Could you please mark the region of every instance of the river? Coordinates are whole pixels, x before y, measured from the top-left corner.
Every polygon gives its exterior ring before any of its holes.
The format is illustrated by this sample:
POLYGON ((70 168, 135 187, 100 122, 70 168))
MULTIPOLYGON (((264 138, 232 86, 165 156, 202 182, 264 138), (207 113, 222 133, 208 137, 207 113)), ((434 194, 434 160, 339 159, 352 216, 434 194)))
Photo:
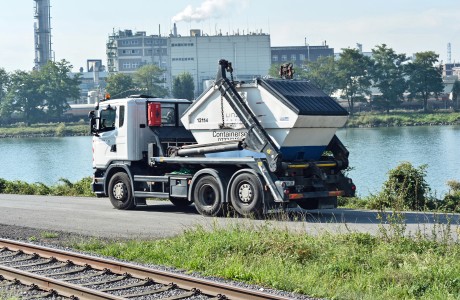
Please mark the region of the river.
MULTIPOLYGON (((350 152, 350 164, 353 169, 348 173, 357 186, 358 195, 363 196, 378 192, 387 178, 389 170, 395 167, 400 163, 406 161, 410 162, 417 167, 424 164, 428 165, 426 179, 433 192, 439 197, 448 191, 446 182, 453 179, 460 182, 460 126, 424 126, 421 127, 359 128, 340 129, 337 134, 350 152)), ((40 138, 0 139, 0 178, 30 182, 42 182, 49 185, 57 183, 60 177, 75 181, 92 174, 91 137, 62 137, 60 138, 40 138)))

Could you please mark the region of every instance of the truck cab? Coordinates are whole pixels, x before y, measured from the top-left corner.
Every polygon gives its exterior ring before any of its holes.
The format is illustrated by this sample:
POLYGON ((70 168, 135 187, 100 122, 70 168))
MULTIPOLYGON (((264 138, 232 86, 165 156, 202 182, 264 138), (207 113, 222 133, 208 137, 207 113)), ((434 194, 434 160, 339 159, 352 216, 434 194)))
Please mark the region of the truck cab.
MULTIPOLYGON (((154 144, 158 146, 155 150, 158 154, 163 155, 171 145, 177 146, 186 143, 194 143, 194 139, 190 132, 184 129, 179 117, 190 105, 191 101, 184 99, 169 99, 157 98, 141 95, 121 99, 113 99, 100 102, 96 111, 90 113, 91 123, 93 158, 93 168, 99 175, 115 165, 135 164, 146 159, 149 144, 154 144)), ((95 193, 105 194, 104 189, 101 185, 95 193)))

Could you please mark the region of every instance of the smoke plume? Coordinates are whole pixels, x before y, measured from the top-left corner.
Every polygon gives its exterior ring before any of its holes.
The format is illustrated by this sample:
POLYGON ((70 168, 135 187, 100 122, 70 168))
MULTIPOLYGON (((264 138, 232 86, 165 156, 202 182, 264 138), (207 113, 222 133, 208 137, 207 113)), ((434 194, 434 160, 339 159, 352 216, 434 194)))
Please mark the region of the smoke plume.
POLYGON ((242 0, 205 0, 200 6, 195 8, 189 5, 187 7, 172 18, 172 22, 181 22, 179 21, 192 22, 192 21, 199 22, 205 20, 209 18, 218 18, 225 13, 231 13, 231 7, 237 4, 237 2, 242 2, 242 0))

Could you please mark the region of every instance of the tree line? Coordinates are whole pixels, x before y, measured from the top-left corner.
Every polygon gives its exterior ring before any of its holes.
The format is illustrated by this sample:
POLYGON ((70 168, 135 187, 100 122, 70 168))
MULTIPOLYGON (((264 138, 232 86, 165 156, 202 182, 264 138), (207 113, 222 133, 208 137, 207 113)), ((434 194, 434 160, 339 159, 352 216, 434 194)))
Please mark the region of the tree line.
MULTIPOLYGON (((315 61, 306 61, 302 69, 296 71, 296 78, 309 80, 329 95, 336 93, 341 97, 347 100, 351 115, 354 111, 356 102, 360 102, 371 96, 371 88, 377 89, 379 93, 372 98, 372 106, 386 111, 399 106, 406 99, 410 101, 421 101, 424 112, 428 111, 428 99, 432 97, 438 98, 444 91, 444 86, 442 78, 442 66, 437 65, 440 56, 432 51, 416 53, 411 61, 405 54, 399 54, 383 43, 372 49, 372 57, 364 56, 358 49, 344 48, 338 59, 331 57, 321 57, 315 61)), ((460 83, 457 79, 454 85, 453 94, 455 102, 460 91, 460 83)), ((278 75, 279 65, 273 65, 269 74, 274 77, 278 75)))
MULTIPOLYGON (((437 66, 439 55, 431 51, 416 53, 412 61, 404 54, 398 54, 392 49, 383 44, 372 49, 372 57, 365 56, 356 49, 343 49, 338 59, 331 57, 321 57, 315 61, 306 61, 302 69, 296 71, 296 78, 309 80, 330 96, 336 91, 347 100, 350 112, 353 115, 356 103, 364 100, 371 95, 371 88, 379 89, 379 95, 372 98, 372 106, 388 111, 402 103, 404 99, 422 101, 424 111, 428 110, 428 98, 437 97, 444 91, 441 66, 437 66)), ((69 77, 72 67, 66 60, 58 62, 50 62, 39 70, 7 72, 0 67, 0 121, 8 123, 13 115, 29 124, 41 121, 51 121, 62 118, 63 114, 69 107, 69 102, 80 98, 80 89, 81 77, 79 73, 69 77)), ((173 79, 171 92, 165 86, 165 70, 156 65, 144 65, 131 74, 116 73, 110 74, 106 81, 106 91, 113 98, 120 98, 135 94, 144 94, 160 98, 168 96, 193 100, 195 85, 192 75, 186 71, 173 79)), ((460 92, 460 83, 457 79, 454 85, 453 92, 454 103, 458 103, 457 96, 460 92)), ((272 65, 268 74, 277 78, 280 65, 272 65)))
POLYGON ((8 74, 4 69, 0 68, 0 116, 3 122, 7 122, 16 114, 18 119, 24 120, 28 124, 40 121, 50 121, 61 118, 64 112, 69 108, 68 101, 78 98, 80 93, 79 85, 81 80, 78 75, 73 77, 68 75, 71 71, 72 67, 67 61, 63 60, 59 62, 50 62, 44 66, 39 70, 35 70, 28 72, 19 70, 8 74))
MULTIPOLYGON (((65 60, 58 62, 50 61, 39 70, 25 71, 20 70, 9 73, 0 67, 0 123, 9 123, 20 120, 28 124, 40 122, 59 121, 63 119, 64 113, 70 107, 68 103, 80 99, 81 73, 71 74, 72 66, 65 60)), ((169 91, 165 87, 164 70, 155 65, 145 65, 132 74, 126 74, 118 73, 110 74, 107 80, 106 92, 111 94, 112 98, 120 98, 135 94, 144 94, 161 98, 169 95, 169 91)), ((184 73, 174 78, 172 92, 174 97, 179 98, 194 99, 194 86, 193 77, 188 73, 184 73)))

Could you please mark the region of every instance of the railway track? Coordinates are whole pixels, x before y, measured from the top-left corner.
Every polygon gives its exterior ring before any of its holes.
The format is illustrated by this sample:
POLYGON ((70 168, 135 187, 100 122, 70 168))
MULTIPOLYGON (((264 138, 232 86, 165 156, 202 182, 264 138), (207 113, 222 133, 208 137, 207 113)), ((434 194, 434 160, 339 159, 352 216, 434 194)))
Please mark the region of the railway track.
POLYGON ((208 299, 223 300, 227 299, 254 300, 270 299, 279 300, 291 299, 285 297, 211 281, 189 276, 101 258, 4 239, 0 239, 0 288, 22 296, 23 299, 61 299, 69 298, 76 299, 166 299, 171 300, 188 299, 195 300, 208 299))

